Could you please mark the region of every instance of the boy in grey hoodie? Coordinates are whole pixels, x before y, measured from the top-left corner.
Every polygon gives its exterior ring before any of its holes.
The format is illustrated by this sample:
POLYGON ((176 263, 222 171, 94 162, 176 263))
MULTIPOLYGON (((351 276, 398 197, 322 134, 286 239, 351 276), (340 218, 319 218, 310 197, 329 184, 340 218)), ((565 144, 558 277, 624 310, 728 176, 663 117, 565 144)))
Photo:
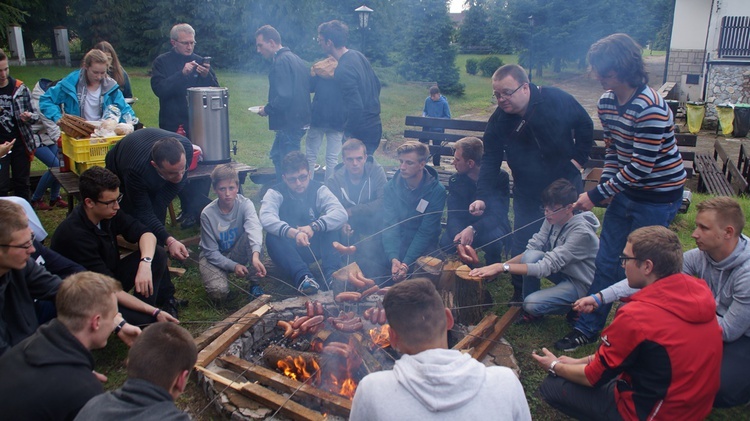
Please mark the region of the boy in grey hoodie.
POLYGON ((535 320, 546 314, 563 314, 568 312, 570 304, 585 295, 593 279, 595 268, 594 264, 600 241, 595 233, 600 223, 592 212, 574 213, 572 206, 578 196, 575 186, 566 179, 557 179, 542 192, 542 200, 545 219, 541 228, 529 241, 525 252, 514 257, 503 264, 498 263, 471 271, 471 276, 492 277, 501 272, 514 274, 523 276, 524 315, 521 320, 528 322, 535 320), (544 276, 556 285, 540 291, 540 280, 544 276))

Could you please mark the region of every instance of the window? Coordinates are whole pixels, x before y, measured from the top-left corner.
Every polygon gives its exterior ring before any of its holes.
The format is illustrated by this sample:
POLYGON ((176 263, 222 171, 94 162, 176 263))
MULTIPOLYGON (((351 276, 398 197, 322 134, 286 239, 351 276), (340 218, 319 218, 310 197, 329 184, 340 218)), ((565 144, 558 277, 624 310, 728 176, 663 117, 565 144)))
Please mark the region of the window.
POLYGON ((722 18, 722 22, 719 43, 718 54, 719 58, 750 58, 750 16, 726 16, 722 18))

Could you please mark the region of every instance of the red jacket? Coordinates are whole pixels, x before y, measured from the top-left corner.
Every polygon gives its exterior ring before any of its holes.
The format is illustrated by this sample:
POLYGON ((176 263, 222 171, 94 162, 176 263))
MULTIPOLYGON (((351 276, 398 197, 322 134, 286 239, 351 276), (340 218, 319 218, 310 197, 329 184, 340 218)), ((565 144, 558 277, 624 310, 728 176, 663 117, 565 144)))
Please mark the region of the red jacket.
POLYGON ((596 387, 602 386, 614 378, 618 378, 615 396, 619 412, 625 420, 689 420, 705 418, 711 411, 714 397, 719 388, 722 347, 721 330, 716 320, 714 297, 704 282, 685 274, 675 274, 659 280, 631 296, 630 301, 619 309, 612 323, 602 332, 601 343, 594 360, 585 368, 585 374, 590 383, 596 387))

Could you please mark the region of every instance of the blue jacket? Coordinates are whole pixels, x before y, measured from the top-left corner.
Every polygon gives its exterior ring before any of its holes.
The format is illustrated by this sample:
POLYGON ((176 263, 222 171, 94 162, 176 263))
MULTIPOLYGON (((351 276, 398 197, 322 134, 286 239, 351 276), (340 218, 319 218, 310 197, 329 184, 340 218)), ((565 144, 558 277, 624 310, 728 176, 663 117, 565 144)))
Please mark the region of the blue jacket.
POLYGON ((441 95, 438 101, 433 101, 429 95, 426 99, 423 111, 423 117, 446 118, 451 119, 450 107, 447 100, 445 96, 441 95))
MULTIPOLYGON (((65 113, 78 116, 82 116, 81 112, 80 101, 83 89, 86 89, 85 82, 80 68, 64 78, 57 84, 49 89, 41 97, 39 101, 40 111, 49 119, 56 122, 63 116, 59 105, 64 105, 65 113)), ((120 121, 124 122, 124 115, 129 114, 135 118, 135 114, 131 107, 126 103, 118 84, 112 79, 108 77, 102 81, 101 93, 101 103, 103 112, 109 106, 114 104, 121 110, 121 117, 120 121)))

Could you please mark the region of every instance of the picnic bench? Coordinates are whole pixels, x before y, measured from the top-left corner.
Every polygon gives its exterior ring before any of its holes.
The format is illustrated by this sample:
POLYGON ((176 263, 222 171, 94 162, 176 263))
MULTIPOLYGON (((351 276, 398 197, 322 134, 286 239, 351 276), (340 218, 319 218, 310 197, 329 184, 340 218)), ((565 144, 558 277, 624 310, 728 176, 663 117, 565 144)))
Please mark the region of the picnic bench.
MULTIPOLYGON (((697 153, 695 159, 696 172, 698 172, 698 191, 720 196, 731 196, 745 194, 748 189, 748 181, 746 177, 728 156, 720 141, 716 140, 714 144, 714 152, 712 156, 706 153, 697 153)), ((748 160, 743 155, 745 149, 741 147, 740 154, 740 159, 748 160)), ((747 162, 742 164, 746 170, 747 162)))

